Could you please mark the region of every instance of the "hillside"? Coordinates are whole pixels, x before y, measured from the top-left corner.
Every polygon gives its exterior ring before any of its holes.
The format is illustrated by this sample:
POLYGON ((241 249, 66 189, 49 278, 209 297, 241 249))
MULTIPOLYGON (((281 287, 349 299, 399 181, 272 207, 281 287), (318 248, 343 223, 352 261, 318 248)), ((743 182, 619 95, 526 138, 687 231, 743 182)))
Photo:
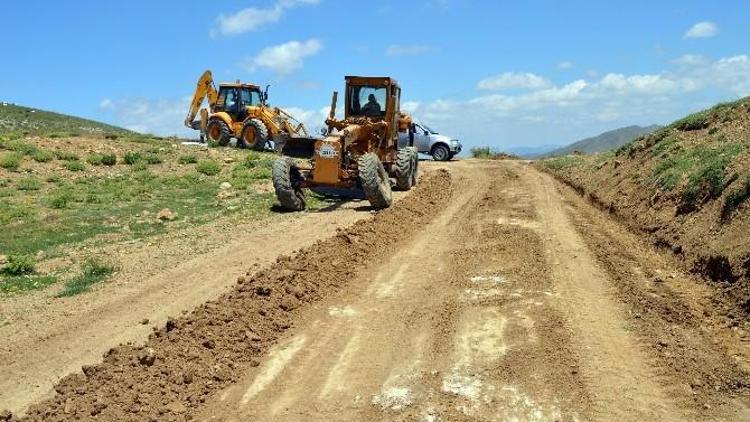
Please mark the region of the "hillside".
POLYGON ((539 155, 549 157, 570 154, 576 151, 583 153, 595 153, 602 152, 618 148, 630 142, 639 137, 650 133, 660 128, 658 125, 654 125, 643 127, 634 125, 605 132, 599 135, 581 140, 560 148, 555 149, 546 153, 539 155))
POLYGON ((750 97, 735 102, 722 104, 689 116, 651 134, 643 136, 613 152, 589 156, 565 156, 541 161, 541 165, 594 201, 649 237, 657 245, 671 251, 689 270, 719 282, 725 294, 716 301, 750 310, 750 243, 746 240, 750 227, 750 157, 750 97))
POLYGON ((72 136, 87 134, 96 134, 103 135, 107 134, 130 135, 135 135, 135 133, 126 129, 94 121, 48 111, 2 102, 0 106, 0 135, 12 133, 19 133, 35 135, 49 135, 72 136))

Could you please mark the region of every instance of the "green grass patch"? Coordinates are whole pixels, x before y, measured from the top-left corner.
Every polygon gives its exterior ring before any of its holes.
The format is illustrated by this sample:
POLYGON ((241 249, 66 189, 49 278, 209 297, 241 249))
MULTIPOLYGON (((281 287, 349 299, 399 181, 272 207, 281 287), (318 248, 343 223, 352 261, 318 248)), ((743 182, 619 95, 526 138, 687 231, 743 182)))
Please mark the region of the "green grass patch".
POLYGON ((21 162, 21 156, 16 153, 7 153, 0 157, 0 167, 12 171, 16 171, 19 169, 21 162))
POLYGON ((129 151, 124 154, 123 159, 124 162, 129 165, 133 165, 141 161, 142 160, 142 156, 139 152, 135 151, 129 151))
POLYGON ((84 163, 80 161, 69 161, 65 164, 65 168, 70 171, 75 172, 79 172, 83 171, 87 168, 86 167, 84 163))
POLYGON ((54 153, 48 150, 40 149, 39 149, 33 153, 31 158, 35 161, 42 163, 48 162, 53 160, 55 157, 54 153))
POLYGON ((103 156, 102 154, 94 153, 95 154, 90 154, 86 159, 86 161, 90 164, 94 166, 99 166, 103 164, 103 156))
POLYGON ((8 262, 4 266, 1 274, 13 276, 25 275, 34 273, 36 269, 36 261, 34 257, 30 255, 15 254, 7 257, 8 262))
POLYGON ((16 187, 18 190, 29 191, 39 190, 41 188, 42 184, 41 180, 34 176, 26 176, 28 177, 23 177, 19 179, 16 183, 16 187))
POLYGON ((211 176, 218 174, 221 170, 221 166, 219 162, 212 160, 206 159, 204 160, 199 160, 196 166, 196 170, 200 173, 211 176))
POLYGON ((673 123, 672 127, 682 131, 689 131, 700 130, 708 127, 710 123, 710 118, 711 114, 710 110, 705 110, 690 115, 673 123))
POLYGON ((192 154, 184 154, 186 155, 181 155, 178 159, 178 163, 182 165, 193 164, 197 163, 198 159, 196 155, 192 154))
POLYGON ((41 289, 57 282, 59 277, 52 275, 20 275, 18 276, 7 276, 0 278, 0 292, 4 294, 12 294, 41 289))
POLYGON ((544 166, 550 169, 555 170, 559 170, 582 166, 585 162, 585 158, 581 156, 573 155, 565 155, 551 158, 543 160, 540 163, 544 166))
POLYGON ((61 292, 57 294, 57 297, 70 297, 88 291, 94 285, 104 281, 117 270, 117 265, 93 258, 89 258, 83 263, 80 274, 65 283, 65 287, 61 292))
POLYGON ((73 152, 72 151, 62 150, 56 150, 54 153, 56 158, 59 160, 66 161, 77 161, 79 160, 79 156, 73 152))
POLYGON ((722 214, 724 217, 728 216, 737 208, 747 200, 750 196, 750 175, 747 175, 740 183, 740 187, 727 194, 722 210, 722 214))
POLYGON ((115 154, 103 154, 102 157, 101 163, 106 166, 112 166, 116 165, 117 161, 117 158, 115 154))
POLYGON ((143 159, 146 163, 150 165, 154 165, 162 163, 162 159, 157 153, 149 152, 143 156, 143 159))
POLYGON ((39 149, 33 144, 25 141, 21 139, 17 139, 9 142, 6 148, 23 155, 32 155, 39 149))

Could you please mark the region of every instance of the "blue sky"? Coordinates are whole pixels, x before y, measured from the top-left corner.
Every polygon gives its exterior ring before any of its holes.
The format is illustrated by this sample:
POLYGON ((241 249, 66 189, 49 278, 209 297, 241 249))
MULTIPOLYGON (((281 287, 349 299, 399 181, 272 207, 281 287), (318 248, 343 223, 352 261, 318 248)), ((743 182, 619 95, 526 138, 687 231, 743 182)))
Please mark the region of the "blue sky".
POLYGON ((217 80, 242 80, 271 85, 271 103, 290 110, 313 126, 321 124, 332 90, 341 90, 345 74, 391 75, 402 83, 404 108, 440 131, 458 137, 468 145, 490 145, 497 148, 566 143, 623 125, 664 123, 717 102, 750 95, 750 2, 726 1, 719 7, 709 1, 539 1, 507 2, 440 0, 357 2, 333 0, 190 1, 162 2, 133 0, 126 2, 75 2, 41 1, 33 4, 10 2, 3 6, 4 61, 0 68, 0 99, 99 120, 164 135, 194 133, 181 126, 196 79, 204 69, 212 69, 217 80))

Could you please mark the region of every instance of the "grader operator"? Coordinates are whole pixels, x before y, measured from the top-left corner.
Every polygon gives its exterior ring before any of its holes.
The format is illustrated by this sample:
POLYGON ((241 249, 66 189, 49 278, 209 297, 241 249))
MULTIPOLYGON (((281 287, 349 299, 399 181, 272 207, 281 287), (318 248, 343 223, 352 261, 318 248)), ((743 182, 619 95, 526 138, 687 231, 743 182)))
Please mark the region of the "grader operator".
POLYGON ((285 156, 275 162, 273 168, 273 183, 278 200, 284 209, 292 211, 302 210, 306 207, 303 188, 318 187, 353 188, 361 189, 374 209, 388 208, 392 201, 390 177, 394 177, 396 189, 408 190, 418 182, 418 157, 412 141, 405 148, 398 149, 398 134, 406 132, 413 133, 412 118, 399 110, 401 89, 396 80, 389 77, 372 77, 346 76, 344 119, 336 120, 335 113, 338 93, 334 92, 329 116, 326 120, 327 130, 324 139, 302 138, 293 139, 284 145, 282 152, 285 156), (308 165, 301 165, 291 157, 310 159, 308 165))
POLYGON ((200 131, 201 142, 206 138, 223 146, 227 146, 232 138, 236 138, 238 146, 251 148, 260 150, 285 142, 287 138, 294 136, 308 136, 305 126, 283 110, 268 105, 268 86, 264 92, 257 85, 245 83, 222 83, 217 90, 214 84, 211 72, 206 70, 198 81, 188 114, 184 122, 186 126, 200 131), (205 98, 208 103, 208 109, 200 109, 205 98), (199 113, 200 120, 194 120, 199 113))

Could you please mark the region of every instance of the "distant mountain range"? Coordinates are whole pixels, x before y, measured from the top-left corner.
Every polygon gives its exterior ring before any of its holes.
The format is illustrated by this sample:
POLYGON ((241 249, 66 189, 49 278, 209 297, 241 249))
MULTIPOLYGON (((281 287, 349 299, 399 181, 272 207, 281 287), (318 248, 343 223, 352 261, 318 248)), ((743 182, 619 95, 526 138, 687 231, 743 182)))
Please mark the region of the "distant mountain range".
POLYGON ((615 149, 634 140, 639 137, 650 133, 662 127, 658 125, 653 125, 645 127, 634 125, 605 132, 596 136, 580 140, 565 146, 553 145, 547 145, 535 147, 516 147, 508 148, 507 152, 529 159, 570 154, 576 151, 583 153, 593 153, 602 152, 615 149))

